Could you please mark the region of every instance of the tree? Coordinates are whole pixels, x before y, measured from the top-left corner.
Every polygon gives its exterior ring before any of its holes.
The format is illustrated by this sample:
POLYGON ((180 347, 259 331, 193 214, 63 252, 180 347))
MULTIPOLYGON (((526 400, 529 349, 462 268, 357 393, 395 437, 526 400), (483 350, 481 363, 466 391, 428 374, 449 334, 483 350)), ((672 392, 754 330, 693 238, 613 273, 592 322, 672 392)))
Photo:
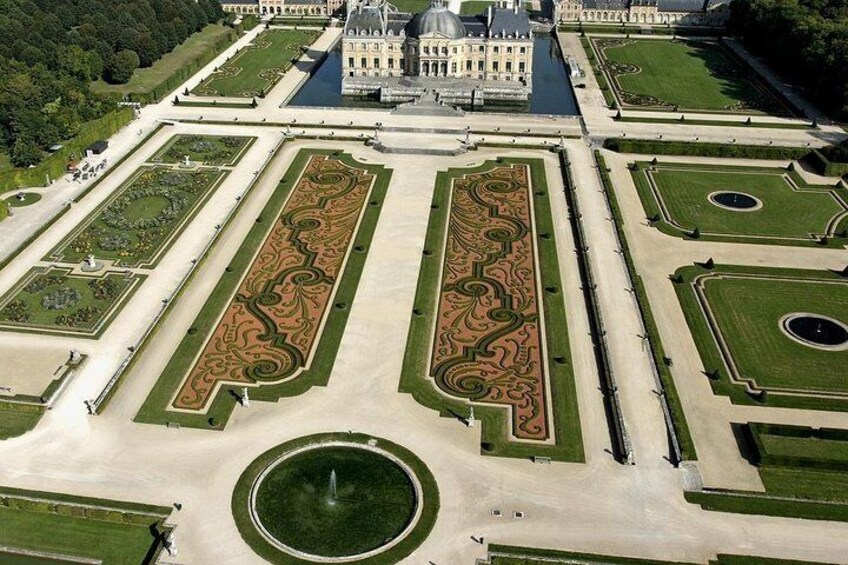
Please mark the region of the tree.
POLYGON ((42 152, 37 145, 32 139, 23 137, 18 137, 13 146, 10 157, 13 165, 17 167, 27 167, 39 163, 42 158, 42 152))
POLYGON ((106 69, 106 80, 113 84, 123 84, 128 82, 136 68, 139 66, 139 56, 133 51, 124 49, 115 54, 109 62, 106 69))

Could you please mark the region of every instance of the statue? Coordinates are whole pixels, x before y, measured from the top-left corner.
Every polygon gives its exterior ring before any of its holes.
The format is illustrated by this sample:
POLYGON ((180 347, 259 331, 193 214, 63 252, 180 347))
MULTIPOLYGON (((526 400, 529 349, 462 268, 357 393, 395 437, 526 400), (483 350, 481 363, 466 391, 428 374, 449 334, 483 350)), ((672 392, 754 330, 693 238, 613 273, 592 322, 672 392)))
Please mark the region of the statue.
POLYGON ((476 419, 475 420, 474 408, 472 405, 470 408, 470 412, 469 416, 467 420, 467 426, 470 428, 474 427, 476 419))
POLYGON ((249 402, 248 387, 242 387, 242 390, 241 403, 243 407, 249 407, 249 402))

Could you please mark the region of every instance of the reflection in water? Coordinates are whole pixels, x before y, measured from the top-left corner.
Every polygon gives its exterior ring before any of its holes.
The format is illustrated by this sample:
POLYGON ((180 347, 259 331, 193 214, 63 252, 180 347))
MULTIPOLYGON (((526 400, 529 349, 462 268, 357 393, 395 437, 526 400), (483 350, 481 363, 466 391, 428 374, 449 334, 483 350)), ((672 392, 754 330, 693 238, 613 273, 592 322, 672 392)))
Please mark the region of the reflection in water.
MULTIPOLYGON (((530 103, 497 107, 490 105, 479 110, 488 112, 506 111, 513 112, 526 112, 537 114, 578 115, 578 111, 562 56, 554 38, 549 35, 537 35, 534 42, 533 81, 533 91, 530 103)), ((340 48, 336 47, 292 99, 289 106, 348 107, 383 108, 393 107, 393 104, 382 104, 374 100, 341 96, 341 59, 340 48)))

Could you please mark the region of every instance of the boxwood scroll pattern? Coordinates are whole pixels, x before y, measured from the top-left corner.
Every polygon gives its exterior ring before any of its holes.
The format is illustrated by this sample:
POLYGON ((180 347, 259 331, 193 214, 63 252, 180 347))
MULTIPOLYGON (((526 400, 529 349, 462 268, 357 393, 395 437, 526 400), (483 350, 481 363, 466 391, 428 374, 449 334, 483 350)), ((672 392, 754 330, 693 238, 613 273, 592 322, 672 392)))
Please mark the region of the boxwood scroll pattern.
POLYGON ((470 174, 454 179, 430 374, 441 389, 450 394, 483 402, 508 405, 512 407, 513 433, 519 439, 544 440, 548 437, 545 391, 545 379, 537 286, 538 279, 533 242, 529 169, 524 163, 494 167, 484 172, 470 174))
POLYGON ((221 383, 249 384, 279 381, 292 376, 306 365, 340 276, 363 209, 376 175, 324 155, 312 155, 288 201, 197 361, 172 402, 175 409, 202 410, 221 383))

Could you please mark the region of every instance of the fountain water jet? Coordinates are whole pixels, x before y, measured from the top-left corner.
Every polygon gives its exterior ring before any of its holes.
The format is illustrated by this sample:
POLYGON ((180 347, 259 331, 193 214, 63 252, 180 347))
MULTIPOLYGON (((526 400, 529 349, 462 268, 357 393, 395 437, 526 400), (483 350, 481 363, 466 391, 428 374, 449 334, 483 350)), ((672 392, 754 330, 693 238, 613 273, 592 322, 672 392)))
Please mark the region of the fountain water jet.
POLYGON ((337 479, 335 469, 332 469, 330 476, 330 495, 329 504, 334 505, 336 501, 337 497, 337 479))

